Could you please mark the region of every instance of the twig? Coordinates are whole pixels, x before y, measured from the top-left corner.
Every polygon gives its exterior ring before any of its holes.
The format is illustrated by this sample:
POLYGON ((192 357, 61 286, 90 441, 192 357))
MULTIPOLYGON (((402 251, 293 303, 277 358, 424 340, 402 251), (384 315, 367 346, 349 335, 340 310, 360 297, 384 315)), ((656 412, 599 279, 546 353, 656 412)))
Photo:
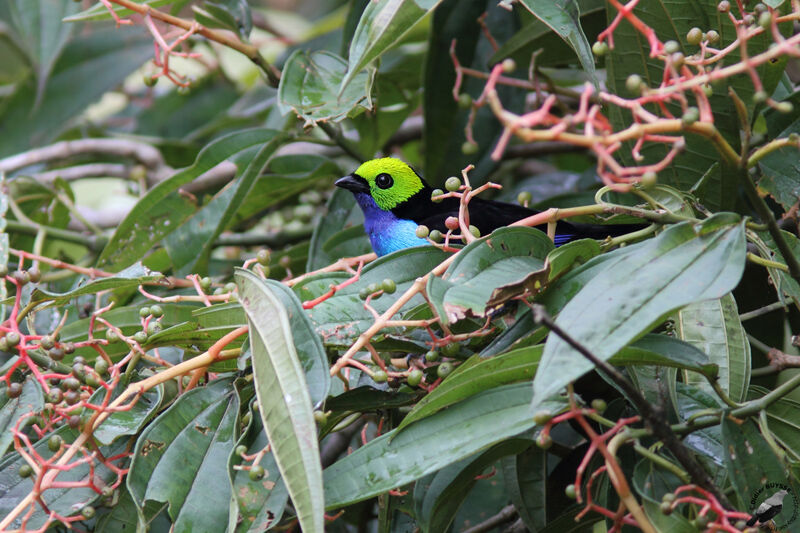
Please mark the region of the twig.
POLYGON ((500 512, 484 521, 470 528, 461 531, 463 533, 483 533, 494 530, 497 527, 516 518, 518 514, 514 505, 508 505, 501 510, 500 512))

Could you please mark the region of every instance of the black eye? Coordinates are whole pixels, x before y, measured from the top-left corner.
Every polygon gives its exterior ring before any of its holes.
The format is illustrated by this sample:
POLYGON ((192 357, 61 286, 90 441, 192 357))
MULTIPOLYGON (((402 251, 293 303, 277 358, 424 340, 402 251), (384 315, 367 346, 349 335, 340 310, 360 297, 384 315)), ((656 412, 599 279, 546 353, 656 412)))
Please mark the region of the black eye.
POLYGON ((393 184, 393 179, 390 174, 385 173, 381 173, 375 178, 375 182, 378 187, 382 189, 386 189, 390 188, 393 184))

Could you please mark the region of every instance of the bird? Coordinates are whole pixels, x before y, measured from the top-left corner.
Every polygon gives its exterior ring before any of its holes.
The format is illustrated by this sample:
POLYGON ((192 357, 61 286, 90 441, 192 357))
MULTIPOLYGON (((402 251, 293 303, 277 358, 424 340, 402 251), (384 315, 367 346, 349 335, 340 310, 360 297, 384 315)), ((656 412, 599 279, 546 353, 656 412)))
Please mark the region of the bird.
MULTIPOLYGON (((365 161, 352 173, 337 180, 334 185, 352 192, 365 217, 364 227, 374 252, 380 257, 402 249, 430 244, 429 240, 417 236, 417 228, 421 225, 446 234, 445 220, 449 217, 458 217, 460 199, 452 197, 436 202, 432 200, 433 189, 410 165, 392 156, 365 161)), ((469 220, 479 231, 482 236, 500 228, 539 212, 519 205, 473 197, 469 204, 469 220)), ((554 241, 556 247, 579 238, 604 238, 623 234, 641 228, 641 225, 604 225, 576 224, 558 220, 554 241)), ((546 232, 546 224, 537 227, 546 232)))
POLYGON ((784 498, 789 492, 785 489, 781 489, 761 503, 753 515, 747 522, 747 526, 752 526, 757 524, 761 525, 767 523, 781 512, 784 498))

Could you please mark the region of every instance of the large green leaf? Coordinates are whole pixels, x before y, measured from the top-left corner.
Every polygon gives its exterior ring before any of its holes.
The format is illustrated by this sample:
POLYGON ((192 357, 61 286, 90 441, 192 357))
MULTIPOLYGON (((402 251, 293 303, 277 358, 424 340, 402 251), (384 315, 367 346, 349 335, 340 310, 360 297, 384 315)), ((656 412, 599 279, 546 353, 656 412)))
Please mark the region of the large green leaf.
MULTIPOLYGON (((667 313, 693 302, 722 296, 736 286, 743 273, 746 249, 743 221, 737 214, 720 213, 698 224, 683 223, 670 227, 655 239, 631 246, 621 260, 607 262, 603 275, 591 279, 566 305, 557 318, 558 326, 602 360, 606 360, 661 320, 667 313)), ((534 380, 535 403, 554 394, 567 384, 593 368, 591 363, 559 337, 551 334, 548 339, 539 369, 534 380)))
POLYGON ((169 514, 177 531, 215 532, 224 531, 228 521, 230 485, 219 481, 227 478, 227 461, 236 440, 236 425, 239 408, 238 398, 229 379, 219 379, 204 387, 192 390, 184 394, 152 423, 138 438, 126 484, 140 510, 148 500, 167 502, 169 514))
POLYGON ((132 72, 141 66, 152 53, 152 39, 145 31, 121 29, 104 29, 76 37, 65 46, 55 64, 42 96, 37 100, 35 83, 31 80, 18 85, 16 92, 5 101, 0 113, 0 157, 16 153, 51 142, 81 113, 91 104, 97 102, 104 93, 121 83, 132 72))
POLYGON ((340 94, 345 91, 349 84, 354 81, 363 69, 395 44, 423 18, 439 4, 442 0, 416 0, 412 2, 401 0, 377 0, 369 3, 362 13, 350 43, 346 74, 341 80, 338 90, 340 94))
MULTIPOLYGON (((798 162, 798 150, 796 145, 790 145, 774 151, 764 157, 759 164, 764 174, 758 185, 782 205, 785 210, 789 210, 800 198, 800 162, 798 162)), ((776 137, 787 137, 791 135, 800 133, 800 119, 793 122, 783 131, 776 135, 776 137)))
POLYGON ((41 388, 35 379, 28 379, 23 383, 22 394, 14 398, 9 398, 5 391, 7 387, 4 387, 1 401, 0 414, 0 456, 3 456, 13 441, 13 430, 22 416, 32 412, 39 412, 42 408, 44 404, 44 396, 41 388))
POLYGON ((150 248, 172 232, 192 216, 197 207, 191 199, 177 193, 178 188, 192 180, 238 152, 255 145, 269 142, 279 133, 274 129, 253 129, 233 133, 216 140, 201 150, 192 166, 177 172, 173 176, 150 189, 118 226, 114 234, 98 259, 98 264, 107 270, 118 271, 141 259, 150 248))
POLYGON ((302 50, 296 50, 285 63, 278 90, 278 103, 282 113, 293 111, 305 121, 307 127, 319 121, 324 122, 330 121, 337 122, 366 109, 372 109, 371 93, 375 70, 371 69, 358 73, 342 91, 338 90, 348 67, 346 61, 333 53, 325 51, 310 52, 302 50))
POLYGON ((310 533, 324 531, 324 508, 322 486, 322 470, 319 455, 316 424, 313 417, 311 397, 304 376, 302 367, 293 343, 293 335, 286 309, 273 290, 252 272, 239 269, 235 275, 241 301, 248 318, 253 369, 260 414, 277 464, 295 508, 301 529, 310 533))
MULTIPOLYGON (((128 435, 136 435, 142 428, 157 412, 161 407, 164 390, 164 386, 160 385, 141 394, 136 402, 130 409, 114 411, 92 433, 94 439, 100 444, 109 445, 121 437, 128 435)), ((107 393, 101 386, 90 399, 90 403, 97 405, 101 404, 107 393)), ((122 390, 116 389, 116 394, 112 394, 108 399, 110 401, 115 399, 122 390)), ((95 412, 85 408, 83 415, 90 415, 95 412)))
POLYGON ((530 273, 541 269, 544 265, 545 257, 553 248, 553 244, 544 233, 536 229, 524 227, 511 227, 499 229, 487 236, 473 242, 463 249, 440 280, 434 281, 434 277, 429 278, 429 294, 435 305, 442 321, 451 323, 466 317, 485 317, 491 310, 486 307, 495 289, 520 281, 530 273))
POLYGON ((548 2, 533 0, 521 0, 521 4, 540 20, 548 26, 570 45, 577 55, 583 68, 596 83, 594 59, 590 46, 580 24, 580 10, 577 0, 555 0, 548 2))
MULTIPOLYGON (((787 398, 781 398, 768 406, 766 410, 768 430, 794 460, 800 460, 800 402, 787 398)), ((769 392, 769 390, 759 386, 750 386, 747 397, 748 401, 760 398, 769 392)))
MULTIPOLYGON (((735 402, 743 401, 750 380, 751 358, 749 341, 739 318, 737 306, 732 294, 727 294, 721 298, 697 302, 688 305, 679 311, 676 318, 676 333, 679 338, 695 346, 709 357, 710 361, 718 366, 719 370, 718 382, 722 389, 735 402)), ((687 370, 683 375, 683 382, 701 388, 710 394, 714 394, 712 388, 702 376, 687 370)))
POLYGON ((547 481, 548 468, 546 451, 537 446, 532 446, 516 456, 504 458, 502 462, 506 491, 525 525, 532 531, 538 531, 546 525, 547 481))
POLYGON ((109 277, 93 279, 65 293, 56 293, 40 288, 35 289, 31 297, 31 301, 49 301, 53 304, 60 306, 81 295, 95 294, 101 291, 130 287, 137 287, 142 284, 156 281, 164 277, 161 273, 151 271, 140 263, 137 263, 109 277))
MULTIPOLYGON (((531 388, 527 383, 502 386, 486 391, 423 420, 398 435, 393 431, 377 438, 325 469, 325 504, 327 508, 336 508, 367 499, 417 479, 533 427, 534 423, 530 414, 531 388)), ((565 404, 559 400, 551 400, 541 404, 540 408, 558 412, 565 404)))
POLYGON ((280 133, 275 135, 265 144, 258 151, 250 160, 246 167, 229 186, 225 188, 209 202, 186 219, 176 228, 166 236, 165 244, 177 275, 183 276, 198 270, 204 271, 207 260, 216 239, 232 220, 235 213, 247 196, 256 180, 266 166, 273 154, 288 137, 280 133))
POLYGON ((665 494, 670 493, 684 484, 675 474, 661 467, 647 459, 641 459, 635 468, 633 478, 633 486, 641 497, 644 510, 651 522, 659 531, 668 531, 678 533, 692 533, 697 531, 696 527, 689 522, 679 511, 666 515, 660 511, 660 505, 665 494))

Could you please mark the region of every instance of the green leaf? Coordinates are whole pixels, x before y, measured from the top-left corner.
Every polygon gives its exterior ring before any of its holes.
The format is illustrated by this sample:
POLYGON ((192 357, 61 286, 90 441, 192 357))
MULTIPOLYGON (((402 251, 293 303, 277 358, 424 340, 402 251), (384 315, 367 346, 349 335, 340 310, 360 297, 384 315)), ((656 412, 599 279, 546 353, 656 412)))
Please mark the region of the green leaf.
MULTIPOLYGON (((720 407, 721 403, 717 398, 696 387, 677 382, 676 387, 677 409, 680 420, 684 422, 688 421, 691 416, 706 411, 717 411, 720 407)), ((685 444, 699 453, 700 457, 704 457, 711 461, 718 467, 722 465, 723 448, 719 426, 713 426, 695 431, 686 436, 684 440, 685 444)), ((717 469, 724 482, 725 474, 724 469, 717 469)))
MULTIPOLYGON (((751 358, 749 341, 739 318, 737 306, 733 295, 729 293, 721 298, 692 303, 677 312, 676 325, 676 333, 679 338, 695 346, 709 356, 709 361, 719 368, 718 383, 733 401, 738 402, 743 401, 750 380, 751 358)), ((686 370, 683 374, 683 382, 701 388, 710 394, 714 394, 712 387, 700 375, 686 370)))
MULTIPOLYGON (((415 247, 402 250, 382 257, 364 267, 358 281, 339 290, 331 297, 308 310, 308 314, 326 345, 347 346, 374 322, 374 316, 364 308, 364 303, 358 296, 359 291, 371 283, 379 283, 388 278, 394 280, 397 288, 393 295, 383 295, 379 299, 371 301, 371 306, 379 313, 386 311, 411 285, 417 278, 428 273, 446 258, 447 254, 434 247, 415 247)), ((350 278, 350 274, 342 273, 316 275, 296 285, 294 289, 302 301, 307 301, 328 292, 331 284, 338 284, 350 278)), ((402 308, 407 311, 424 302, 423 298, 417 295, 402 308)))
POLYGON ((217 532, 224 531, 227 524, 230 489, 228 483, 221 483, 227 476, 227 461, 234 444, 239 402, 229 378, 212 381, 208 386, 187 391, 168 409, 156 418, 138 438, 126 484, 140 510, 148 500, 167 502, 169 515, 176 530, 217 532))
POLYGON ((233 133, 216 140, 203 148, 198 155, 193 165, 178 172, 149 190, 119 225, 98 259, 98 265, 112 271, 118 271, 132 264, 143 256, 154 245, 172 232, 192 216, 197 207, 193 201, 177 192, 179 188, 233 155, 252 146, 269 142, 279 133, 274 129, 252 129, 233 133))
MULTIPOLYGON (((765 485, 770 483, 793 487, 786 469, 759 432, 756 423, 749 419, 740 421, 724 417, 721 424, 725 466, 729 473, 730 479, 743 508, 752 513, 764 499, 779 489, 768 489, 765 485), (769 491, 760 498, 756 498, 765 491, 769 491)), ((774 519, 779 530, 786 530, 787 522, 793 511, 792 505, 787 505, 774 519)), ((796 489, 791 492, 797 493, 796 489)), ((788 498, 792 498, 791 493, 788 498)))
POLYGON ((517 454, 530 447, 532 443, 530 439, 515 438, 504 441, 476 456, 472 456, 445 467, 423 480, 417 482, 414 489, 415 517, 423 532, 439 532, 448 530, 464 500, 477 482, 476 477, 503 457, 517 454))
MULTIPOLYGON (((234 470, 233 466, 248 463, 233 452, 229 460, 229 474, 234 496, 242 519, 237 528, 236 532, 263 532, 279 521, 288 500, 288 495, 273 455, 270 451, 266 451, 258 464, 264 468, 265 474, 261 479, 255 481, 250 479, 248 470, 234 470)), ((248 430, 235 445, 243 445, 247 447, 246 455, 256 455, 269 445, 260 417, 251 411, 252 421, 248 430)))
POLYGON ((66 293, 56 293, 40 288, 35 289, 31 297, 31 301, 35 302, 49 300, 53 305, 60 306, 81 295, 90 294, 96 294, 101 291, 130 287, 137 287, 142 284, 157 281, 165 276, 160 273, 151 271, 138 262, 110 277, 94 279, 66 293))
POLYGON ((516 456, 504 458, 502 462, 506 492, 527 528, 531 531, 540 531, 547 523, 546 515, 547 495, 547 452, 537 446, 531 446, 516 456))
POLYGON ((354 81, 357 86, 359 73, 372 62, 395 44, 442 1, 440 0, 415 0, 411 2, 400 0, 378 0, 369 3, 363 12, 350 42, 346 74, 341 80, 338 90, 339 94, 344 93, 347 87, 354 81))
POLYGON ((487 236, 472 242, 462 250, 439 281, 433 281, 434 277, 429 278, 429 287, 434 301, 442 321, 452 323, 467 317, 484 317, 491 313, 492 309, 487 308, 487 304, 496 289, 519 281, 524 278, 531 272, 540 270, 544 265, 544 259, 553 248, 553 244, 543 232, 532 228, 522 227, 511 227, 499 229, 487 236))
MULTIPOLYGON (((143 393, 129 410, 113 411, 92 434, 95 440, 103 445, 109 445, 123 436, 137 434, 141 429, 157 412, 161 405, 164 392, 164 385, 160 385, 143 393)), ((96 405, 101 404, 106 394, 106 389, 98 388, 89 401, 96 405)), ((112 394, 108 401, 114 400, 122 390, 115 389, 116 394, 112 394)), ((83 410, 83 414, 90 415, 95 412, 87 408, 83 410)))
MULTIPOLYGON (((98 1, 96 4, 81 12, 64 18, 63 22, 76 22, 89 21, 112 20, 112 16, 108 8, 98 1)), ((139 1, 133 0, 137 4, 147 5, 153 8, 157 8, 176 3, 182 3, 186 0, 143 0, 139 1)), ((128 17, 136 12, 119 5, 113 5, 114 12, 121 18, 128 17)))
MULTIPOLYGON (((721 296, 735 287, 743 272, 746 248, 743 221, 735 214, 720 213, 698 224, 682 223, 667 229, 655 239, 627 247, 629 251, 621 259, 606 262, 607 268, 602 275, 592 279, 568 302, 556 319, 560 327, 599 358, 606 360, 661 320, 667 313, 693 302, 721 296)), ((535 403, 554 394, 567 384, 592 369, 593 365, 557 335, 549 335, 540 367, 534 380, 535 403)))
POLYGON ((249 162, 244 170, 230 185, 226 187, 209 202, 186 219, 180 221, 180 225, 166 236, 165 244, 173 264, 173 268, 179 276, 184 276, 192 272, 203 270, 216 238, 225 230, 253 186, 254 182, 266 166, 273 154, 287 138, 286 134, 279 133, 272 136, 270 140, 259 149, 249 162))
POLYGON ((0 457, 4 456, 9 447, 13 441, 13 431, 22 416, 29 413, 41 411, 44 405, 44 397, 42 389, 35 379, 28 379, 23 383, 22 394, 15 398, 9 398, 6 393, 7 385, 3 389, 3 393, 0 402, 2 402, 2 407, 0 407, 0 457))
POLYGON ((680 486, 685 485, 675 474, 659 466, 647 459, 641 459, 635 467, 633 477, 633 486, 641 498, 644 510, 647 516, 658 531, 668 531, 678 533, 693 533, 698 530, 681 513, 682 508, 668 516, 661 512, 660 505, 665 494, 671 493, 680 486))
POLYGON ((316 426, 313 415, 311 398, 303 374, 303 369, 294 346, 291 326, 285 308, 269 286, 251 272, 239 268, 234 275, 239 288, 240 300, 248 318, 253 369, 260 414, 270 442, 272 451, 295 508, 301 529, 310 533, 324 531, 324 509, 322 487, 322 476, 316 426))
POLYGON ((122 531, 135 531, 140 524, 140 518, 146 525, 150 527, 150 531, 158 531, 162 528, 168 529, 171 525, 162 512, 166 509, 167 504, 156 502, 147 502, 142 513, 144 517, 140 517, 139 511, 128 489, 124 485, 119 488, 119 499, 109 513, 102 515, 97 522, 96 533, 116 533, 122 531), (157 522, 153 523, 154 518, 157 522), (162 522, 158 523, 159 518, 162 522))
MULTIPOLYGON (((776 289, 778 297, 782 302, 787 297, 792 298, 796 305, 800 305, 800 285, 788 272, 774 268, 767 268, 773 285, 776 289)), ((785 264, 786 263, 783 255, 777 247, 773 238, 766 230, 758 233, 758 239, 753 239, 753 241, 766 258, 785 264)), ((789 232, 781 230, 781 234, 795 257, 800 259, 800 240, 793 234, 789 232)))
MULTIPOLYGON (((376 438, 324 470, 326 508, 334 509, 367 499, 417 479, 533 427, 534 423, 530 414, 531 388, 526 382, 490 389, 421 421, 400 434, 395 435, 396 430, 376 438)), ((539 406, 557 412, 565 405, 563 401, 549 400, 539 406)))
POLYGON ((587 39, 580 25, 580 9, 576 0, 554 0, 550 2, 544 2, 533 0, 520 0, 520 4, 559 35, 576 53, 584 70, 597 83, 595 72, 594 57, 587 39))
MULTIPOLYGON (((766 411, 769 431, 785 450, 795 461, 800 460, 800 403, 789 398, 781 398, 767 406, 766 411)), ((759 386, 751 386, 748 391, 747 399, 748 401, 760 398, 769 392, 769 390, 759 386)))
POLYGON ((345 88, 341 83, 347 69, 347 61, 330 52, 324 51, 309 52, 304 50, 296 50, 285 63, 278 90, 278 104, 282 114, 293 111, 304 120, 306 127, 322 122, 338 122, 365 109, 372 109, 371 91, 375 73, 373 68, 355 74, 345 88))
POLYGON ((42 97, 37 100, 35 87, 32 81, 19 84, 15 93, 6 99, 0 113, 0 157, 18 153, 33 147, 40 147, 52 141, 68 127, 74 118, 80 114, 90 105, 98 101, 103 94, 120 84, 131 73, 140 67, 152 54, 152 37, 138 29, 105 29, 78 36, 71 40, 63 49, 53 68, 42 97))

